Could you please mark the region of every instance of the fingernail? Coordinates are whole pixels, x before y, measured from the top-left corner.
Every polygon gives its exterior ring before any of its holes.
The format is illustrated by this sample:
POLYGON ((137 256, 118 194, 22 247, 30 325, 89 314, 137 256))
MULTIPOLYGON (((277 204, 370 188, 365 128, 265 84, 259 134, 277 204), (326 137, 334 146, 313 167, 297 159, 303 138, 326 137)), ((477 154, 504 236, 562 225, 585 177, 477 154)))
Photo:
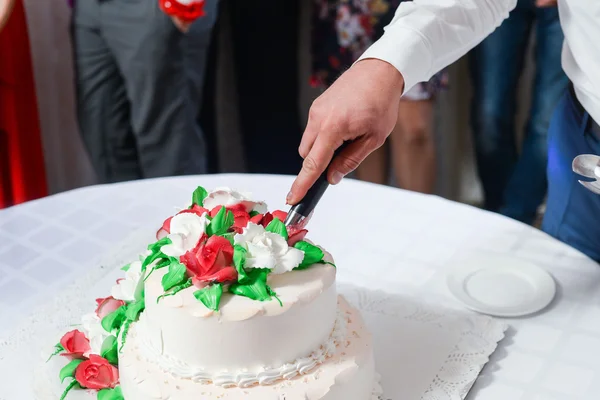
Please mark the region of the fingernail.
POLYGON ((339 183, 343 178, 344 176, 341 172, 337 171, 333 173, 332 178, 332 184, 335 185, 339 183))
POLYGON ((291 204, 291 200, 293 196, 293 194, 291 190, 287 195, 286 198, 286 204, 289 205, 291 204))

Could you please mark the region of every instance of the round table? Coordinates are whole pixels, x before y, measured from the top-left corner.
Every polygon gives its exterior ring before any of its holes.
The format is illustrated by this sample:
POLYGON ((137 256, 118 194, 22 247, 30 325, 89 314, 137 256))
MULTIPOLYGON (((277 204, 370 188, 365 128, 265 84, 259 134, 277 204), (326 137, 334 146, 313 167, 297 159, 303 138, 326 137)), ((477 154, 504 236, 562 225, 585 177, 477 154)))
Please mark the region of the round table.
MULTIPOLYGON (((422 300, 451 307, 461 307, 446 289, 445 278, 447 268, 469 252, 485 252, 516 257, 533 262, 549 271, 558 283, 558 296, 545 312, 525 318, 507 320, 511 327, 471 391, 468 398, 480 400, 567 400, 597 398, 600 388, 600 272, 597 264, 579 252, 531 227, 498 215, 436 197, 347 179, 326 193, 309 226, 311 239, 327 248, 335 256, 338 269, 338 281, 417 297, 422 300)), ((253 192, 255 197, 266 200, 271 209, 285 209, 284 200, 292 181, 292 177, 280 176, 229 174, 166 178, 88 187, 48 197, 0 211, 0 339, 25 317, 71 282, 86 273, 91 260, 108 251, 136 229, 156 229, 176 207, 189 203, 192 191, 200 184, 208 189, 224 185, 253 192)))

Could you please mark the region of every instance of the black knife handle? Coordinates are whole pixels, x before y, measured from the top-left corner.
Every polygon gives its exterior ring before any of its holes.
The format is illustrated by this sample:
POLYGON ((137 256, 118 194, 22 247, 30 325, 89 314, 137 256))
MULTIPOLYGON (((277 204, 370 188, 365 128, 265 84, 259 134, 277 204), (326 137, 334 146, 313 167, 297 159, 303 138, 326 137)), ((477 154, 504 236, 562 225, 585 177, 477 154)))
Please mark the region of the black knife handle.
MULTIPOLYGON (((295 212, 305 217, 308 217, 322 197, 329 185, 327 178, 327 174, 330 164, 329 164, 323 173, 319 177, 300 202, 291 208, 290 212, 295 212)), ((349 142, 345 141, 339 148, 335 150, 332 160, 336 158, 347 146, 349 142)))

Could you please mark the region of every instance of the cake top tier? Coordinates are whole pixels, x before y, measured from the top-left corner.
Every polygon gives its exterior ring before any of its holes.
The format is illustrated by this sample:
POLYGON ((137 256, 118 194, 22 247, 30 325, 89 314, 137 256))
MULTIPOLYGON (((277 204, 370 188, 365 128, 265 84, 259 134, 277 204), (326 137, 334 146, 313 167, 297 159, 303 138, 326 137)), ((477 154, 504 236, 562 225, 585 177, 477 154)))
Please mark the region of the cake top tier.
MULTIPOLYGON (((285 226, 286 213, 280 210, 269 212, 265 202, 252 200, 249 195, 224 187, 209 191, 199 186, 193 193, 191 205, 166 219, 157 233, 157 241, 149 246, 147 254, 140 260, 129 265, 130 275, 147 277, 155 271, 163 268, 161 282, 164 293, 159 300, 193 286, 197 289, 193 295, 208 308, 217 311, 224 291, 258 301, 279 300, 276 294, 267 283, 267 276, 305 269, 318 263, 331 264, 331 260, 326 258, 323 250, 305 239, 307 229, 290 228, 285 226)), ((127 302, 143 296, 143 279, 136 279, 135 286, 126 280, 119 283, 113 292, 113 297, 127 302)))

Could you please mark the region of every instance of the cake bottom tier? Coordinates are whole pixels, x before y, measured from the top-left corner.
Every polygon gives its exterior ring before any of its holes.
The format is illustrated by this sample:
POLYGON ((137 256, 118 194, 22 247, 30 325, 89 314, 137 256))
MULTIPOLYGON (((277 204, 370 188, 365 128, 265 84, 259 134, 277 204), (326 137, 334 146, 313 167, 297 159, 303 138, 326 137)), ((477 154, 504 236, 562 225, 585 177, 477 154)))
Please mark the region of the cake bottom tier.
POLYGON ((202 384, 189 379, 181 379, 163 371, 155 364, 144 359, 140 354, 140 350, 136 341, 136 325, 131 327, 119 361, 120 383, 125 400, 197 400, 201 399, 254 400, 367 400, 376 399, 378 394, 374 366, 372 340, 358 311, 351 306, 340 296, 339 306, 347 321, 346 339, 338 345, 335 354, 309 372, 287 380, 282 380, 270 385, 257 385, 246 388, 227 388, 210 384, 202 384))

